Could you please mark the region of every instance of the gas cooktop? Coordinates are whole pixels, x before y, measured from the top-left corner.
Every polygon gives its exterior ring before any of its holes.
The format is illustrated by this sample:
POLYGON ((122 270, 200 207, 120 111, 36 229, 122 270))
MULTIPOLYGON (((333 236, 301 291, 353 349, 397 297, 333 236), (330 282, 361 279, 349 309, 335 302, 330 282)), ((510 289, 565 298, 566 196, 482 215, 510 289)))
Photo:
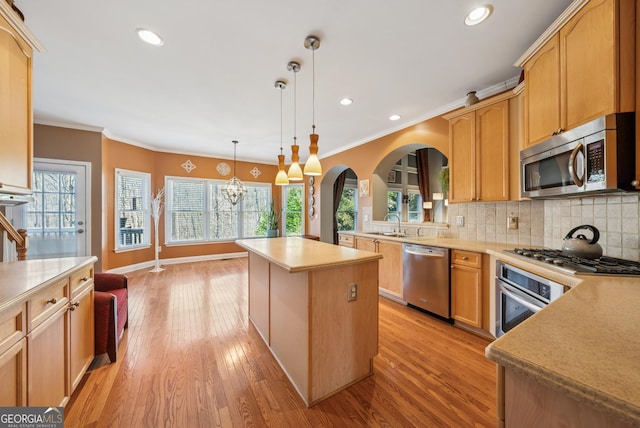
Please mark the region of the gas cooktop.
POLYGON ((513 250, 506 250, 506 252, 528 258, 557 268, 562 271, 577 274, 595 274, 618 275, 640 275, 640 262, 633 261, 604 256, 596 259, 590 259, 564 255, 561 250, 547 249, 538 249, 516 248, 513 250))

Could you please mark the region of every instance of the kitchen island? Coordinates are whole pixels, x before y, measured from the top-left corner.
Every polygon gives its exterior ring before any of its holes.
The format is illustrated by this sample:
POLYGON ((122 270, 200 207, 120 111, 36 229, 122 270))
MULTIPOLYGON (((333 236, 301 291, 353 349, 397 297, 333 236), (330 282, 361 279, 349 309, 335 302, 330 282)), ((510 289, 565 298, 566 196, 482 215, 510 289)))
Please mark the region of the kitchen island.
POLYGON ((238 240, 237 244, 249 251, 249 318, 304 401, 307 406, 311 406, 373 373, 373 358, 378 352, 378 264, 379 254, 296 237, 238 240))

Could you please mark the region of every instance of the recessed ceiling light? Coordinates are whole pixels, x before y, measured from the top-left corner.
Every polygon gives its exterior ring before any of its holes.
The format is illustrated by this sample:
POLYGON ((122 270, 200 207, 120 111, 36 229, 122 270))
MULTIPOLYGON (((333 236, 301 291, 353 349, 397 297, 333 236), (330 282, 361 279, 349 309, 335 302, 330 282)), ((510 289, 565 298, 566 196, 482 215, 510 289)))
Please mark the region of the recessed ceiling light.
POLYGON ((482 22, 488 18, 492 14, 493 10, 493 6, 488 4, 474 9, 466 16, 465 20, 465 24, 469 26, 473 26, 478 24, 482 22))
POLYGON ((164 42, 157 34, 150 30, 143 28, 137 28, 136 31, 140 39, 145 42, 152 45, 157 46, 163 46, 164 42))
POLYGON ((340 103, 341 105, 346 106, 351 105, 353 102, 354 101, 350 98, 346 98, 346 97, 342 99, 341 98, 340 103))
POLYGON ((394 121, 399 120, 400 118, 400 116, 394 114, 389 117, 389 120, 394 121))

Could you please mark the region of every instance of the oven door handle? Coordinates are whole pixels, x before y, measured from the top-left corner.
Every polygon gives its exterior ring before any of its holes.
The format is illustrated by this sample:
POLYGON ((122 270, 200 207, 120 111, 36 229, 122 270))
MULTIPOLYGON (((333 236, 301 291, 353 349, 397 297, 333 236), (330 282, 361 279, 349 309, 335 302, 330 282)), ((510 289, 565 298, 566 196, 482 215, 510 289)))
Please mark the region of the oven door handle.
POLYGON ((521 294, 516 292, 509 286, 501 281, 500 287, 502 292, 510 298, 521 304, 530 310, 535 313, 539 312, 543 307, 537 305, 532 302, 527 300, 519 295, 521 294))

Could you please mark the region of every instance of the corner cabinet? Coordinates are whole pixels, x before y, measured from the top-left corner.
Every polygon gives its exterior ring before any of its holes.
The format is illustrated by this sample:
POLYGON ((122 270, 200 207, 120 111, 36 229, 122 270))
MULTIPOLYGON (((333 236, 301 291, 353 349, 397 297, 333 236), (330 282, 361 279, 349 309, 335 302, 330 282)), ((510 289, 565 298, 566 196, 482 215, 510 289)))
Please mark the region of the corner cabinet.
POLYGON ((361 250, 374 252, 382 254, 383 258, 379 262, 379 288, 388 293, 400 299, 403 299, 402 286, 402 244, 398 242, 367 238, 355 236, 355 248, 361 250))
POLYGON ((450 179, 449 202, 492 201, 500 201, 509 200, 509 166, 510 126, 509 99, 515 95, 510 91, 493 98, 485 100, 471 108, 465 108, 444 116, 449 122, 449 157, 450 179))
POLYGON ((26 194, 31 193, 31 185, 33 146, 32 83, 32 56, 34 50, 42 50, 42 48, 6 2, 0 2, 0 65, 0 120, 0 188, 4 192, 19 193, 26 194))
POLYGON ((601 116, 617 112, 635 111, 635 51, 635 2, 631 0, 591 0, 578 10, 569 10, 545 32, 539 41, 526 52, 516 64, 524 68, 525 86, 525 146, 532 145, 601 116), (552 35, 543 39, 548 34, 552 35))

